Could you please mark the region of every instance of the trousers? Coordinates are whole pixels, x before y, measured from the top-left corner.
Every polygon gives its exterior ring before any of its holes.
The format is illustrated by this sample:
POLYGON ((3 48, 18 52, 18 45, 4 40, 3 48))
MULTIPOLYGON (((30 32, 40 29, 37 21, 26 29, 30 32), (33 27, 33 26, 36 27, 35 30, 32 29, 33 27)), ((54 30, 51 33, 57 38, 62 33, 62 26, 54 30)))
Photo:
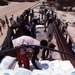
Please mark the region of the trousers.
POLYGON ((17 56, 17 58, 19 66, 22 66, 20 65, 24 64, 24 68, 30 69, 29 64, 29 60, 26 54, 20 54, 20 49, 18 49, 16 50, 17 56))

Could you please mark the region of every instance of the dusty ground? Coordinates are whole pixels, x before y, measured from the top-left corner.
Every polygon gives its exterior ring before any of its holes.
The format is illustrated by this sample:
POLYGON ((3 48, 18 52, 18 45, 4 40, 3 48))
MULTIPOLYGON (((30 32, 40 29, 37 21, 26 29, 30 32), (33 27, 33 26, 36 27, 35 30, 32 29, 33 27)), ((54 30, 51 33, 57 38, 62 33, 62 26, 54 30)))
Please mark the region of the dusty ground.
MULTIPOLYGON (((4 16, 5 15, 7 15, 8 19, 10 18, 13 13, 14 17, 15 18, 23 13, 24 10, 28 8, 33 6, 34 5, 38 3, 39 2, 30 2, 32 3, 28 2, 20 2, 22 3, 16 2, 12 2, 7 6, 0 6, 0 18, 5 19, 4 16)), ((7 27, 4 29, 2 29, 3 33, 4 34, 0 36, 0 45, 1 45, 6 35, 7 31, 7 27)))

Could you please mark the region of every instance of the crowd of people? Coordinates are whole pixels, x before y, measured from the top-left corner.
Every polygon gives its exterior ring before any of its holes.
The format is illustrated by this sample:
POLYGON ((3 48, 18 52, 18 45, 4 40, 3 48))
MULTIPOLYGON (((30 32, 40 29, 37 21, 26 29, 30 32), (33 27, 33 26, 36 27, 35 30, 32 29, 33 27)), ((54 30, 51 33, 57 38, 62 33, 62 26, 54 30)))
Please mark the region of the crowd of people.
POLYGON ((8 18, 5 14, 4 18, 5 16, 5 19, 1 19, 0 17, 0 36, 3 35, 3 29, 6 29, 4 28, 9 27, 13 24, 18 21, 18 17, 17 16, 15 21, 14 19, 14 15, 10 15, 12 16, 8 19, 8 18))
MULTIPOLYGON (((52 20, 51 15, 49 18, 49 16, 50 14, 48 13, 49 14, 48 17, 46 14, 45 16, 47 16, 47 19, 45 22, 47 22, 48 26, 47 24, 48 28, 47 34, 48 40, 48 41, 44 39, 43 38, 40 42, 37 38, 36 40, 36 37, 29 36, 27 35, 23 35, 17 38, 12 40, 14 48, 17 47, 19 47, 23 45, 32 45, 43 46, 49 48, 53 48, 54 50, 55 46, 51 41, 53 38, 53 18, 52 20)), ((23 64, 24 64, 24 67, 28 69, 29 69, 29 60, 27 52, 28 49, 26 48, 17 48, 16 53, 17 51, 17 55, 18 61, 19 66, 23 64)), ((38 55, 40 51, 39 47, 35 47, 34 49, 33 47, 33 52, 32 61, 33 65, 38 69, 41 69, 35 64, 35 60, 38 60, 37 55, 38 55)), ((48 55, 52 52, 49 50, 43 49, 41 58, 43 59, 41 60, 44 60, 48 58, 48 55)), ((38 20, 41 20, 39 19, 41 18, 38 19, 37 16, 35 16, 33 17, 31 23, 32 21, 32 25, 34 22, 34 25, 37 25, 38 24, 38 20)), ((29 25, 28 27, 26 23, 25 27, 29 30, 30 30, 29 25)), ((27 33, 29 33, 28 31, 27 33)))
MULTIPOLYGON (((53 18, 50 16, 54 14, 50 14, 48 11, 48 9, 47 11, 46 9, 44 14, 39 14, 42 15, 42 18, 41 19, 40 16, 39 15, 39 19, 36 15, 35 17, 33 12, 31 13, 30 12, 29 8, 28 10, 25 10, 23 14, 19 17, 18 16, 15 22, 13 14, 9 20, 8 19, 6 15, 5 16, 5 23, 6 23, 8 28, 7 35, 2 46, 2 49, 10 49, 11 45, 11 42, 13 47, 13 48, 18 47, 24 45, 35 45, 42 46, 50 48, 53 48, 54 50, 55 46, 52 42, 51 44, 51 41, 53 37, 53 18), (43 23, 42 21, 41 24, 45 24, 45 30, 47 25, 48 29, 47 33, 48 41, 44 39, 43 39, 40 41, 39 42, 37 38, 36 40, 36 25, 38 24, 38 20, 40 25, 40 20, 42 19, 43 23), (14 37, 14 34, 13 29, 15 29, 16 37, 14 37), (30 18, 31 18, 29 21, 29 14, 31 14, 31 15, 30 18), (17 31, 18 33, 20 35, 17 35, 17 31), (13 39, 10 38, 13 37, 13 39), (8 25, 10 24, 11 26, 8 25), (17 24, 16 22, 17 20, 17 24)), ((25 68, 29 69, 29 59, 27 55, 29 54, 26 55, 26 48, 17 48, 16 50, 19 67, 23 62, 25 68)), ((32 62, 34 66, 38 69, 39 69, 37 65, 35 63, 36 58, 38 60, 37 56, 40 50, 38 47, 35 47, 33 51, 33 55, 34 54, 32 58, 32 62)), ((50 52, 49 50, 44 49, 42 53, 41 59, 42 57, 43 61, 45 58, 46 60, 50 52), (45 56, 46 51, 47 53, 45 56)))

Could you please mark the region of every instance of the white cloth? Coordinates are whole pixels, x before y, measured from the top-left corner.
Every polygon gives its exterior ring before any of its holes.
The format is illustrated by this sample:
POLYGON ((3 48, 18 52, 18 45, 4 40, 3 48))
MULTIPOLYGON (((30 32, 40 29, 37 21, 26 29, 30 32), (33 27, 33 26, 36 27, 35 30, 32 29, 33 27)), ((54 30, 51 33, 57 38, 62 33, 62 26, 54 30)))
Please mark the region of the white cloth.
POLYGON ((22 44, 29 45, 38 45, 39 47, 40 43, 38 40, 37 40, 29 36, 23 36, 19 37, 13 40, 12 41, 14 47, 24 45, 22 44))
MULTIPOLYGON (((17 39, 12 40, 13 46, 16 47, 23 45, 23 44, 28 45, 38 45, 39 47, 40 43, 38 40, 37 40, 29 36, 23 36, 16 38, 17 39)), ((20 54, 25 54, 25 49, 21 48, 23 49, 20 49, 20 54)))

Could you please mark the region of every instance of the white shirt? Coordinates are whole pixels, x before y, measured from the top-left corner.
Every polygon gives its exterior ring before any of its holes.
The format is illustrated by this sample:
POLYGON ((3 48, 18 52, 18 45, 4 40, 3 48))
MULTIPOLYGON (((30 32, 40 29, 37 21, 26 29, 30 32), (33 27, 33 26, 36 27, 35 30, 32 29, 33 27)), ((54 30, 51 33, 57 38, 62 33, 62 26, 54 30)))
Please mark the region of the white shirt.
POLYGON ((14 47, 24 45, 22 44, 29 45, 38 45, 39 47, 40 43, 38 40, 37 40, 29 36, 23 36, 19 37, 13 40, 12 41, 14 47))

